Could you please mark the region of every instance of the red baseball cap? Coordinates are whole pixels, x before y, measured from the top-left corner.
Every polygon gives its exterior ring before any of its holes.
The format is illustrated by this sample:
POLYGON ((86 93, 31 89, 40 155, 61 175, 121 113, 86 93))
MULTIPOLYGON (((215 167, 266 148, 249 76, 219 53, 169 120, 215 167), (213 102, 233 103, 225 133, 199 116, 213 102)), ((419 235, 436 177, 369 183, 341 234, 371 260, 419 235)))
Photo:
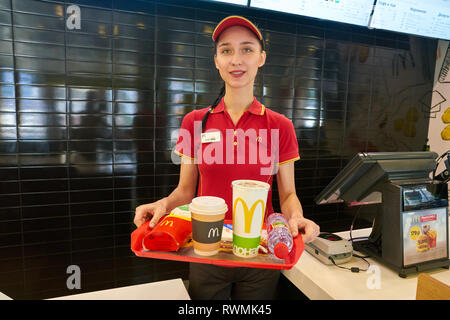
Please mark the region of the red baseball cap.
POLYGON ((249 29, 257 36, 259 40, 262 40, 262 35, 258 28, 250 21, 247 19, 241 16, 237 16, 233 15, 235 16, 229 16, 225 18, 221 21, 219 23, 216 27, 212 35, 213 42, 214 41, 216 41, 222 32, 226 29, 230 27, 238 25, 241 26, 245 27, 249 29))

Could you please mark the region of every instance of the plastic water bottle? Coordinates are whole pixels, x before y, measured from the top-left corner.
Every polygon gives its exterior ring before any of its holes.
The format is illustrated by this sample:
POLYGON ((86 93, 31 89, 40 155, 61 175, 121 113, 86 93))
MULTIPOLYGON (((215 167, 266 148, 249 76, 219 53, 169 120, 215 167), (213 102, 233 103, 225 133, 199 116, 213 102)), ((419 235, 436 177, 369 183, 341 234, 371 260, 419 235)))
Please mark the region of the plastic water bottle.
POLYGON ((268 246, 269 251, 277 257, 281 259, 285 259, 289 254, 292 248, 293 244, 293 239, 291 234, 289 230, 288 222, 284 216, 280 213, 272 213, 267 220, 268 246))

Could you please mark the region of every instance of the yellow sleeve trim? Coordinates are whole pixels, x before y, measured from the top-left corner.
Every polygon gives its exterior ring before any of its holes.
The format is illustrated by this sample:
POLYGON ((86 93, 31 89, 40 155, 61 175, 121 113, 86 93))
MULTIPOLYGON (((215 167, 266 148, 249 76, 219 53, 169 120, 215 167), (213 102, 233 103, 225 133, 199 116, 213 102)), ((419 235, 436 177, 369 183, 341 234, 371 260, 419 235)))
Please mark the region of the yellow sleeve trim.
POLYGON ((196 160, 193 158, 183 154, 176 150, 174 150, 174 154, 175 153, 181 157, 185 157, 190 159, 191 160, 196 160))
POLYGON ((300 159, 300 157, 298 156, 296 157, 279 163, 279 165, 280 165, 290 162, 296 161, 300 159))

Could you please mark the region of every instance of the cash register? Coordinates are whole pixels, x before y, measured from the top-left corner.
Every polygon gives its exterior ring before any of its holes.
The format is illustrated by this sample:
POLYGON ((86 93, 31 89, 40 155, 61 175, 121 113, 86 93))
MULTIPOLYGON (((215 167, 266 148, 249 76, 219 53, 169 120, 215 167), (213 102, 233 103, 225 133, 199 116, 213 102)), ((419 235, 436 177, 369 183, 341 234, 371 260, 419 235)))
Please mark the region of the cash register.
POLYGON ((435 178, 435 173, 438 155, 433 152, 373 152, 369 153, 357 153, 328 185, 315 199, 316 204, 323 204, 343 202, 349 205, 376 205, 376 213, 371 234, 367 240, 353 242, 354 250, 361 252, 373 258, 383 264, 397 271, 400 277, 406 277, 411 274, 442 267, 448 269, 450 264, 449 256, 448 225, 448 188, 447 181, 435 178))

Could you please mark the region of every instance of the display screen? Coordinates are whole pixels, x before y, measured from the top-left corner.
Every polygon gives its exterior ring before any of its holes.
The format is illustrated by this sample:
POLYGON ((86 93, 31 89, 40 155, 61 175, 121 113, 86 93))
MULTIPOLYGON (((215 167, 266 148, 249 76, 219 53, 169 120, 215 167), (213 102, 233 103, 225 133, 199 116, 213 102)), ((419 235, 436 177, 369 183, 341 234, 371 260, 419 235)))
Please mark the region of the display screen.
POLYGON ((290 0, 250 0, 250 7, 260 8, 302 15, 317 18, 364 26, 368 26, 370 16, 373 6, 374 0, 290 0))
MULTIPOLYGON (((361 204, 366 204, 373 203, 374 198, 377 202, 382 199, 377 193, 376 185, 387 179, 392 180, 427 180, 431 171, 435 169, 436 164, 435 159, 439 156, 434 152, 371 152, 367 153, 359 153, 352 158, 347 164, 333 179, 319 195, 313 200, 318 204, 345 202, 350 203, 357 202, 361 204)), ((406 206, 413 206, 417 203, 414 202, 415 193, 407 196, 411 196, 412 203, 406 206)), ((437 188, 430 193, 437 194, 445 193, 445 191, 439 190, 437 188)))
POLYGON ((372 18, 369 27, 419 35, 436 38, 450 40, 450 0, 378 0, 376 4, 372 18))
POLYGON ((448 193, 446 184, 426 184, 424 185, 403 186, 402 190, 403 192, 403 211, 410 211, 448 206, 448 193))

